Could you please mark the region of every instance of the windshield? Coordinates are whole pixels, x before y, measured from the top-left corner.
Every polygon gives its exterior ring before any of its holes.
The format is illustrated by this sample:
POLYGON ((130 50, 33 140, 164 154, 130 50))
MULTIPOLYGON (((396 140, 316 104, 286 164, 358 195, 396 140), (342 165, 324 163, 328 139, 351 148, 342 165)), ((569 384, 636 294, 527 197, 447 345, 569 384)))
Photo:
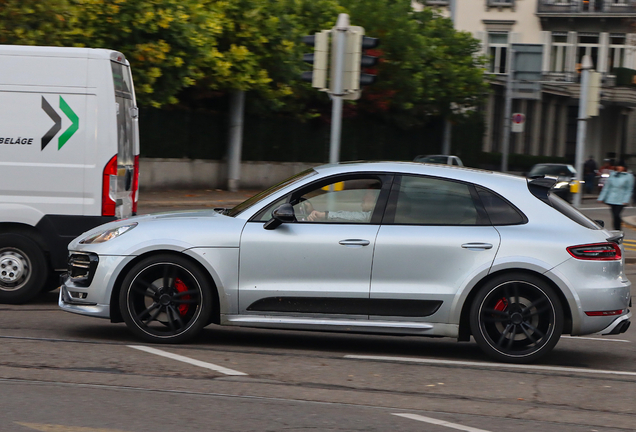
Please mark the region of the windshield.
POLYGON ((575 172, 574 168, 568 165, 535 165, 530 172, 528 176, 538 176, 542 175, 559 176, 574 176, 575 172))
POLYGON ((255 195, 243 202, 237 205, 225 213, 229 216, 234 217, 238 215, 249 208, 254 205, 285 187, 301 180, 307 177, 315 175, 317 173, 314 169, 310 168, 287 179, 255 195))

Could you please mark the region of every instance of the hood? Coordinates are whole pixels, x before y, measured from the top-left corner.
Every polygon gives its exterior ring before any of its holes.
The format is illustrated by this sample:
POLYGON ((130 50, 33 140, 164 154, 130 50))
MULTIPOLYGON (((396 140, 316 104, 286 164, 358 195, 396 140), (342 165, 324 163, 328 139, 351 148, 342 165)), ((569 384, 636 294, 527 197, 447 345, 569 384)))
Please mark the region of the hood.
POLYGON ((199 210, 148 214, 115 221, 99 226, 80 235, 69 244, 69 249, 80 251, 91 251, 99 254, 116 255, 133 255, 142 253, 147 249, 183 250, 196 247, 238 247, 241 233, 246 221, 226 216, 212 210, 199 210), (135 223, 134 228, 115 238, 102 243, 86 244, 80 244, 81 240, 104 231, 135 223))

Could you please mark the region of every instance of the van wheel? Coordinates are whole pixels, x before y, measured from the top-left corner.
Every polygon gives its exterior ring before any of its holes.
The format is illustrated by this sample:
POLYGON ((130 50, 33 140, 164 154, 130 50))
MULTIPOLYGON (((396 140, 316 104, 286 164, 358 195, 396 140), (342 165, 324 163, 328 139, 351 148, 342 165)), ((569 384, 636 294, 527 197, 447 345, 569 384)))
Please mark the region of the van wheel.
POLYGON ((0 303, 8 303, 15 304, 27 302, 35 296, 42 290, 48 275, 48 268, 45 256, 40 247, 29 237, 18 234, 9 233, 0 235, 0 303))

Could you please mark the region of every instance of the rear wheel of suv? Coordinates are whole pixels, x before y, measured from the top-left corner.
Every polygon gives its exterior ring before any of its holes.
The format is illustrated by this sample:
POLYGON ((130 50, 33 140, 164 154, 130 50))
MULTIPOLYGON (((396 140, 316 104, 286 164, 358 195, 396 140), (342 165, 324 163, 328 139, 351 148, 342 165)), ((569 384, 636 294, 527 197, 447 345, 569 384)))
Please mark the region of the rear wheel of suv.
POLYGON ((505 274, 488 281, 479 291, 471 307, 470 318, 470 325, 473 336, 481 349, 488 355, 496 360, 514 363, 529 363, 537 360, 551 351, 559 340, 563 328, 564 316, 561 303, 551 287, 537 276, 524 274, 505 274))
POLYGON ((48 265, 42 249, 30 238, 22 234, 6 233, 0 235, 0 303, 10 303, 15 304, 28 302, 42 290, 48 275, 48 265))

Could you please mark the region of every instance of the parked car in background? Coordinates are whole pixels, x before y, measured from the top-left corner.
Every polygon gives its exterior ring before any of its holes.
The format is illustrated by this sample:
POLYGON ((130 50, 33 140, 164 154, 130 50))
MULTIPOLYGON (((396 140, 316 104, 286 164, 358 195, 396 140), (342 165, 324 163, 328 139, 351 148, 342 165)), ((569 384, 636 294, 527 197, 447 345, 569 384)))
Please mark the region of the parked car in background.
POLYGON ((571 164, 549 163, 540 163, 533 166, 527 176, 531 178, 536 177, 543 176, 556 178, 556 182, 552 188, 553 192, 566 201, 571 202, 572 200, 572 195, 570 187, 576 178, 576 170, 571 164))
POLYGON ((625 275, 620 236, 609 232, 549 191, 554 179, 530 179, 501 173, 428 164, 379 162, 329 165, 309 169, 258 194, 233 208, 145 215, 112 222, 84 233, 69 245, 68 275, 60 288, 59 306, 66 311, 126 323, 131 332, 143 340, 158 343, 176 343, 190 340, 209 324, 280 329, 442 336, 469 342, 471 335, 483 351, 497 360, 518 363, 535 361, 551 351, 562 334, 619 334, 630 325, 630 282, 625 275))
POLYGON ((429 163, 440 164, 444 164, 458 166, 464 166, 460 158, 456 156, 450 155, 419 155, 413 160, 416 162, 429 163))

